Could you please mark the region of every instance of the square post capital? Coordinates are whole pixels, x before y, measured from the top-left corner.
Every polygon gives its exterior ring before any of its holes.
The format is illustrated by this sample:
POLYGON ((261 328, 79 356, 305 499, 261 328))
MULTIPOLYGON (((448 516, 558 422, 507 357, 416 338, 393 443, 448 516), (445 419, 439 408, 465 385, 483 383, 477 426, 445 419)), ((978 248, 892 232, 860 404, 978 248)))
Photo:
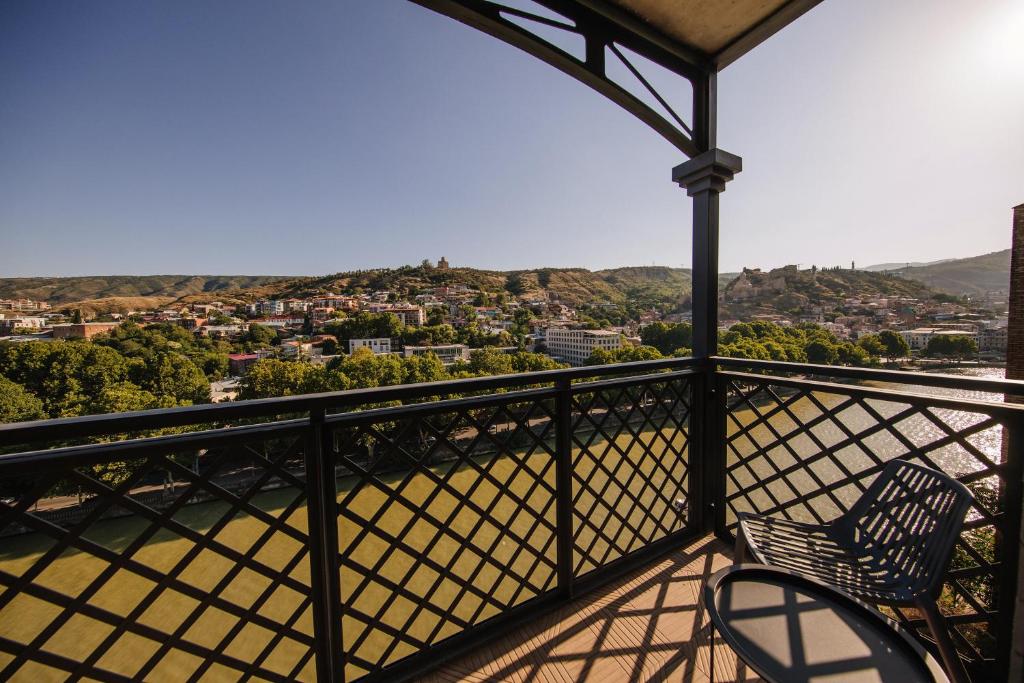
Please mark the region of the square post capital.
POLYGON ((673 168, 672 175, 673 181, 686 189, 689 196, 708 191, 720 192, 724 191, 726 183, 742 170, 742 159, 738 156, 717 148, 713 148, 704 152, 673 168))

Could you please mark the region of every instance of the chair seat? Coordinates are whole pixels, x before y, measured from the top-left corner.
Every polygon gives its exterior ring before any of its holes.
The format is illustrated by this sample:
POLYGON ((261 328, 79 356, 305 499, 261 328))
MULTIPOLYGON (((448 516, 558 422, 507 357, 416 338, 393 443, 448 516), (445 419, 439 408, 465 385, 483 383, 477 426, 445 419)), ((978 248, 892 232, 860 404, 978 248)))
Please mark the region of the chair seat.
POLYGON ((890 605, 912 604, 921 591, 910 581, 902 582, 889 571, 879 566, 875 558, 844 543, 835 525, 816 525, 749 513, 739 513, 739 524, 747 541, 749 550, 758 562, 792 570, 819 579, 871 602, 890 605))

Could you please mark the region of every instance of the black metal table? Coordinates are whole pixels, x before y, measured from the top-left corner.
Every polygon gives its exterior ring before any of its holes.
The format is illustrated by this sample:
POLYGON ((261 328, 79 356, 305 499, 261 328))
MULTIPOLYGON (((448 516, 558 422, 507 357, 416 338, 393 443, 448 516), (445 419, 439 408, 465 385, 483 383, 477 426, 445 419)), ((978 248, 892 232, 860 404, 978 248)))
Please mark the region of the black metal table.
POLYGON ((949 683, 938 662, 893 621, 866 604, 819 581, 791 571, 758 564, 731 566, 714 574, 704 588, 705 605, 711 619, 711 680, 714 681, 714 643, 716 630, 746 664, 767 682, 798 683, 825 680, 853 683, 864 681, 891 683, 949 683))

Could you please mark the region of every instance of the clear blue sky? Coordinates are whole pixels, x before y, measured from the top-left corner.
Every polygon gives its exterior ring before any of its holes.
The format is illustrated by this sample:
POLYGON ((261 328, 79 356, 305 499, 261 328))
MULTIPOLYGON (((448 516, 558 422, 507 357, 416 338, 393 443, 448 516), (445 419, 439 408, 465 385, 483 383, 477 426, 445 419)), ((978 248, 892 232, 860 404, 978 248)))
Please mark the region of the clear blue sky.
MULTIPOLYGON (((171 0, 94 2, 6 0, 0 4, 0 276, 181 273, 320 274, 353 268, 397 265, 445 255, 455 264, 504 269, 543 266, 690 265, 689 200, 668 178, 682 156, 648 128, 579 83, 507 45, 403 0, 328 0, 321 2, 171 0)), ((862 264, 972 255, 1009 247, 1011 207, 1024 200, 1024 4, 1018 0, 829 0, 720 74, 720 147, 744 157, 745 169, 722 196, 722 271, 747 266, 862 264)))

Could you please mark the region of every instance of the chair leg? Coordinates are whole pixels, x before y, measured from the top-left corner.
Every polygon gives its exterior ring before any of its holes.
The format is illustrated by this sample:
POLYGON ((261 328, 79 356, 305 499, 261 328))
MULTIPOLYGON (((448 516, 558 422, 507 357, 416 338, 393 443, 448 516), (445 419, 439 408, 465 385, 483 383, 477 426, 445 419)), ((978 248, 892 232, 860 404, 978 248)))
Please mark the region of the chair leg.
POLYGON ((748 545, 742 524, 737 526, 737 527, 736 539, 734 551, 734 564, 741 564, 748 560, 748 545))
POLYGON ((938 646, 944 666, 953 683, 970 683, 970 679, 949 633, 945 618, 941 614, 935 601, 927 598, 917 600, 915 605, 924 615, 928 627, 938 646))

